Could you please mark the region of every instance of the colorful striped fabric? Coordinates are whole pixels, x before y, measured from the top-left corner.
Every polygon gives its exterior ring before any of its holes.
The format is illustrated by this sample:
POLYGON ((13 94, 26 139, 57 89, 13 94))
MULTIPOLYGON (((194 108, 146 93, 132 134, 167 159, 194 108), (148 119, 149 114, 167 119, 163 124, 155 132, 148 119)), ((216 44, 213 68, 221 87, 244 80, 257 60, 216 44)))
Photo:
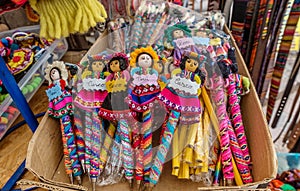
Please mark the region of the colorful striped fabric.
MULTIPOLYGON (((268 66, 266 69, 266 73, 263 82, 262 89, 260 92, 260 101, 262 105, 264 104, 267 92, 268 92, 269 86, 271 82, 273 72, 275 63, 275 61, 277 58, 279 48, 284 31, 287 21, 289 15, 291 10, 291 8, 294 2, 294 0, 288 0, 287 4, 286 4, 282 19, 280 22, 279 30, 277 32, 273 47, 270 54, 268 62, 268 66)), ((258 88, 260 89, 259 85, 258 88)))
POLYGON ((243 40, 244 29, 246 16, 246 12, 247 8, 248 0, 234 0, 232 18, 232 23, 231 27, 232 31, 231 31, 233 36, 236 41, 238 48, 241 49, 243 40))
POLYGON ((152 160, 152 123, 153 119, 150 110, 146 110, 148 111, 143 112, 143 119, 142 130, 143 136, 141 145, 143 152, 143 157, 144 175, 144 179, 145 183, 149 183, 150 181, 150 172, 152 160))
POLYGON ((273 112, 273 111, 276 99, 277 99, 278 92, 280 85, 283 72, 284 72, 285 66, 289 52, 292 42, 296 27, 299 19, 300 13, 300 0, 295 0, 292 7, 284 32, 281 44, 279 50, 278 55, 274 69, 271 82, 271 88, 269 93, 269 97, 267 111, 267 120, 269 123, 273 112))
POLYGON ((257 87, 258 81, 260 77, 262 64, 262 61, 265 56, 265 51, 266 45, 268 41, 269 33, 270 35, 270 31, 268 28, 271 26, 268 24, 272 23, 273 16, 275 11, 274 11, 276 7, 278 1, 276 0, 275 5, 274 7, 274 0, 269 0, 268 5, 267 3, 267 8, 264 15, 263 20, 262 28, 260 36, 258 40, 257 49, 259 51, 257 51, 255 56, 253 65, 251 73, 252 80, 255 86, 257 87), (272 20, 271 21, 271 22, 268 21, 272 20))
POLYGON ((256 23, 256 29, 254 35, 255 33, 254 40, 252 46, 252 50, 250 58, 248 65, 248 68, 251 74, 253 67, 257 50, 257 48, 259 41, 260 35, 263 28, 263 23, 265 12, 267 5, 267 1, 269 0, 261 0, 260 3, 260 5, 258 13, 258 17, 256 23))
POLYGON ((249 41, 250 35, 251 24, 253 17, 255 5, 255 0, 249 0, 247 6, 245 18, 244 29, 242 43, 241 47, 239 47, 241 51, 241 53, 244 58, 246 57, 246 53, 249 41))
POLYGON ((261 62, 262 62, 259 76, 257 81, 256 88, 258 95, 260 95, 262 91, 263 87, 262 87, 264 82, 266 78, 267 70, 268 69, 270 64, 270 58, 273 48, 276 44, 277 39, 277 35, 276 35, 279 29, 279 28, 285 8, 287 4, 287 1, 276 1, 274 12, 275 12, 272 21, 271 26, 273 26, 270 30, 270 34, 267 40, 265 53, 263 58, 261 62))

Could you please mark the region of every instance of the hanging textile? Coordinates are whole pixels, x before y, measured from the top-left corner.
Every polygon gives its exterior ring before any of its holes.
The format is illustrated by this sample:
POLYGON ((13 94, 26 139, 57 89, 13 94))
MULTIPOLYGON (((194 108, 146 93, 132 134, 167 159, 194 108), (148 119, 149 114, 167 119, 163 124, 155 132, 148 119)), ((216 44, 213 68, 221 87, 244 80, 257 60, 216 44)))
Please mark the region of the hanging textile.
POLYGON ((283 72, 284 72, 286 62, 292 42, 296 27, 299 19, 300 13, 300 0, 295 0, 292 7, 291 12, 288 19, 287 24, 285 28, 283 37, 280 46, 273 73, 271 83, 271 88, 269 93, 269 97, 267 111, 267 121, 270 122, 278 92, 283 72))
MULTIPOLYGON (((258 94, 260 97, 263 88, 262 87, 263 84, 266 77, 267 70, 270 64, 270 58, 273 48, 276 44, 277 34, 279 30, 281 21, 283 16, 284 10, 287 4, 287 1, 277 1, 276 7, 275 10, 275 14, 273 18, 273 23, 271 23, 271 25, 270 32, 269 37, 267 41, 266 50, 262 62, 261 60, 262 64, 261 69, 259 73, 259 77, 257 81, 256 88, 258 94)), ((254 72, 253 75, 255 74, 254 72)))
POLYGON ((287 4, 285 7, 284 13, 282 18, 281 23, 277 32, 276 37, 273 44, 274 44, 272 50, 268 59, 269 59, 268 63, 268 67, 266 70, 266 74, 263 81, 262 90, 260 91, 260 95, 259 95, 262 106, 264 104, 267 92, 268 91, 274 69, 275 61, 277 58, 279 48, 284 31, 288 19, 289 13, 290 15, 291 8, 294 2, 294 0, 288 0, 287 4))
POLYGON ((232 34, 236 41, 238 48, 241 49, 245 23, 246 13, 248 1, 242 0, 235 0, 233 6, 233 13, 231 29, 232 29, 232 34))
POLYGON ((251 23, 254 15, 255 5, 256 0, 249 0, 247 4, 246 15, 245 15, 244 32, 242 42, 242 44, 240 48, 242 56, 245 58, 246 54, 246 52, 250 35, 251 23))
POLYGON ((262 62, 267 52, 266 47, 268 40, 269 37, 271 33, 272 29, 268 30, 271 25, 268 24, 273 24, 273 28, 274 30, 274 25, 273 20, 274 14, 276 15, 281 1, 275 0, 269 0, 269 2, 267 6, 267 9, 264 16, 263 24, 262 28, 263 28, 261 35, 258 42, 256 55, 255 56, 253 66, 251 73, 252 81, 254 82, 256 89, 259 82, 258 82, 261 75, 261 68, 263 68, 264 67, 262 62))
POLYGON ((256 24, 256 30, 254 34, 255 34, 254 39, 252 46, 252 50, 250 60, 248 66, 247 64, 250 73, 252 72, 253 64, 254 66, 254 61, 256 54, 259 40, 261 32, 263 28, 263 22, 266 9, 268 2, 268 0, 261 0, 259 8, 257 21, 256 24))

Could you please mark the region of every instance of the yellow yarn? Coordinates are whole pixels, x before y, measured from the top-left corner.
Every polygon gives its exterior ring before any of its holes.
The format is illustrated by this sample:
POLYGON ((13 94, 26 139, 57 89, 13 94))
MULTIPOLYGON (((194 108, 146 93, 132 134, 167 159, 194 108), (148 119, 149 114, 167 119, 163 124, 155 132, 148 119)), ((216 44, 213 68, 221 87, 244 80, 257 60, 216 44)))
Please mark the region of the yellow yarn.
MULTIPOLYGON (((61 17, 61 35, 64 37, 68 36, 69 32, 69 24, 66 17, 64 17, 64 12, 60 11, 58 11, 58 15, 60 19, 61 17)), ((60 6, 60 1, 56 1, 54 2, 55 4, 56 11, 60 6)), ((65 14, 68 10, 66 7, 65 12, 65 14)))
POLYGON ((57 0, 29 0, 31 7, 39 14, 40 18, 40 25, 41 27, 40 32, 40 36, 47 38, 57 38, 66 37, 73 33, 78 32, 83 33, 88 31, 90 27, 96 26, 97 22, 105 22, 107 15, 104 6, 97 0, 65 0, 61 1, 57 0))

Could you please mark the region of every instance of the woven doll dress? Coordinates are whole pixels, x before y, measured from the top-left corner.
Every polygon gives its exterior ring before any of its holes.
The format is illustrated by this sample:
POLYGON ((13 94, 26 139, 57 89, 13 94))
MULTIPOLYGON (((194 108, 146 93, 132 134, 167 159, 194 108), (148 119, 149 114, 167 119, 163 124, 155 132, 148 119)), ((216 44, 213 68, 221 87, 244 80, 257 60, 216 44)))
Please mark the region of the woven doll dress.
POLYGON ((83 85, 82 84, 83 87, 79 92, 74 100, 75 104, 82 109, 93 108, 100 108, 104 100, 107 96, 108 93, 106 89, 106 82, 104 72, 91 72, 91 74, 86 76, 82 81, 83 85))
POLYGON ((65 88, 66 84, 64 80, 60 79, 61 80, 57 80, 53 81, 53 83, 49 85, 47 92, 48 95, 52 94, 51 98, 49 98, 48 112, 49 116, 57 118, 60 118, 65 115, 69 114, 73 114, 72 96, 65 88))
POLYGON ((128 104, 125 101, 125 99, 128 95, 128 90, 127 83, 130 78, 130 73, 126 70, 125 70, 121 72, 116 72, 109 75, 106 79, 106 85, 108 92, 108 94, 105 99, 99 112, 99 116, 108 120, 113 120, 128 118, 128 119, 132 117, 132 112, 130 112, 128 104))
POLYGON ((199 122, 200 118, 199 118, 202 111, 199 98, 198 97, 198 89, 200 88, 200 84, 194 80, 197 74, 183 70, 177 69, 172 72, 172 76, 169 82, 159 95, 157 99, 161 100, 168 110, 172 110, 179 111, 181 114, 180 118, 180 122, 184 124, 191 124, 199 122))
POLYGON ((128 103, 130 108, 134 111, 139 112, 143 112, 147 110, 152 107, 152 102, 156 99, 160 92, 160 87, 158 83, 158 75, 156 71, 157 70, 151 69, 153 68, 143 69, 142 67, 132 68, 131 75, 133 79, 133 80, 131 84, 132 91, 130 93, 128 97, 128 103))

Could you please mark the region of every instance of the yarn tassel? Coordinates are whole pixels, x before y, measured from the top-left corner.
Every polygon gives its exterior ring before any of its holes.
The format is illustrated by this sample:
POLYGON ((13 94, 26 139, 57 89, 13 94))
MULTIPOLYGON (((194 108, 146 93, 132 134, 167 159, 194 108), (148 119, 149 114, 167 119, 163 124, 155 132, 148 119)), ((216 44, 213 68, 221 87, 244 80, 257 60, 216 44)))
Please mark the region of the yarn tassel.
POLYGON ((47 38, 56 38, 67 37, 70 33, 79 32, 83 33, 88 31, 90 27, 96 26, 97 22, 105 22, 107 15, 103 6, 98 0, 66 0, 62 1, 42 0, 39 1, 35 0, 29 0, 31 7, 39 14, 40 18, 40 36, 47 38))

